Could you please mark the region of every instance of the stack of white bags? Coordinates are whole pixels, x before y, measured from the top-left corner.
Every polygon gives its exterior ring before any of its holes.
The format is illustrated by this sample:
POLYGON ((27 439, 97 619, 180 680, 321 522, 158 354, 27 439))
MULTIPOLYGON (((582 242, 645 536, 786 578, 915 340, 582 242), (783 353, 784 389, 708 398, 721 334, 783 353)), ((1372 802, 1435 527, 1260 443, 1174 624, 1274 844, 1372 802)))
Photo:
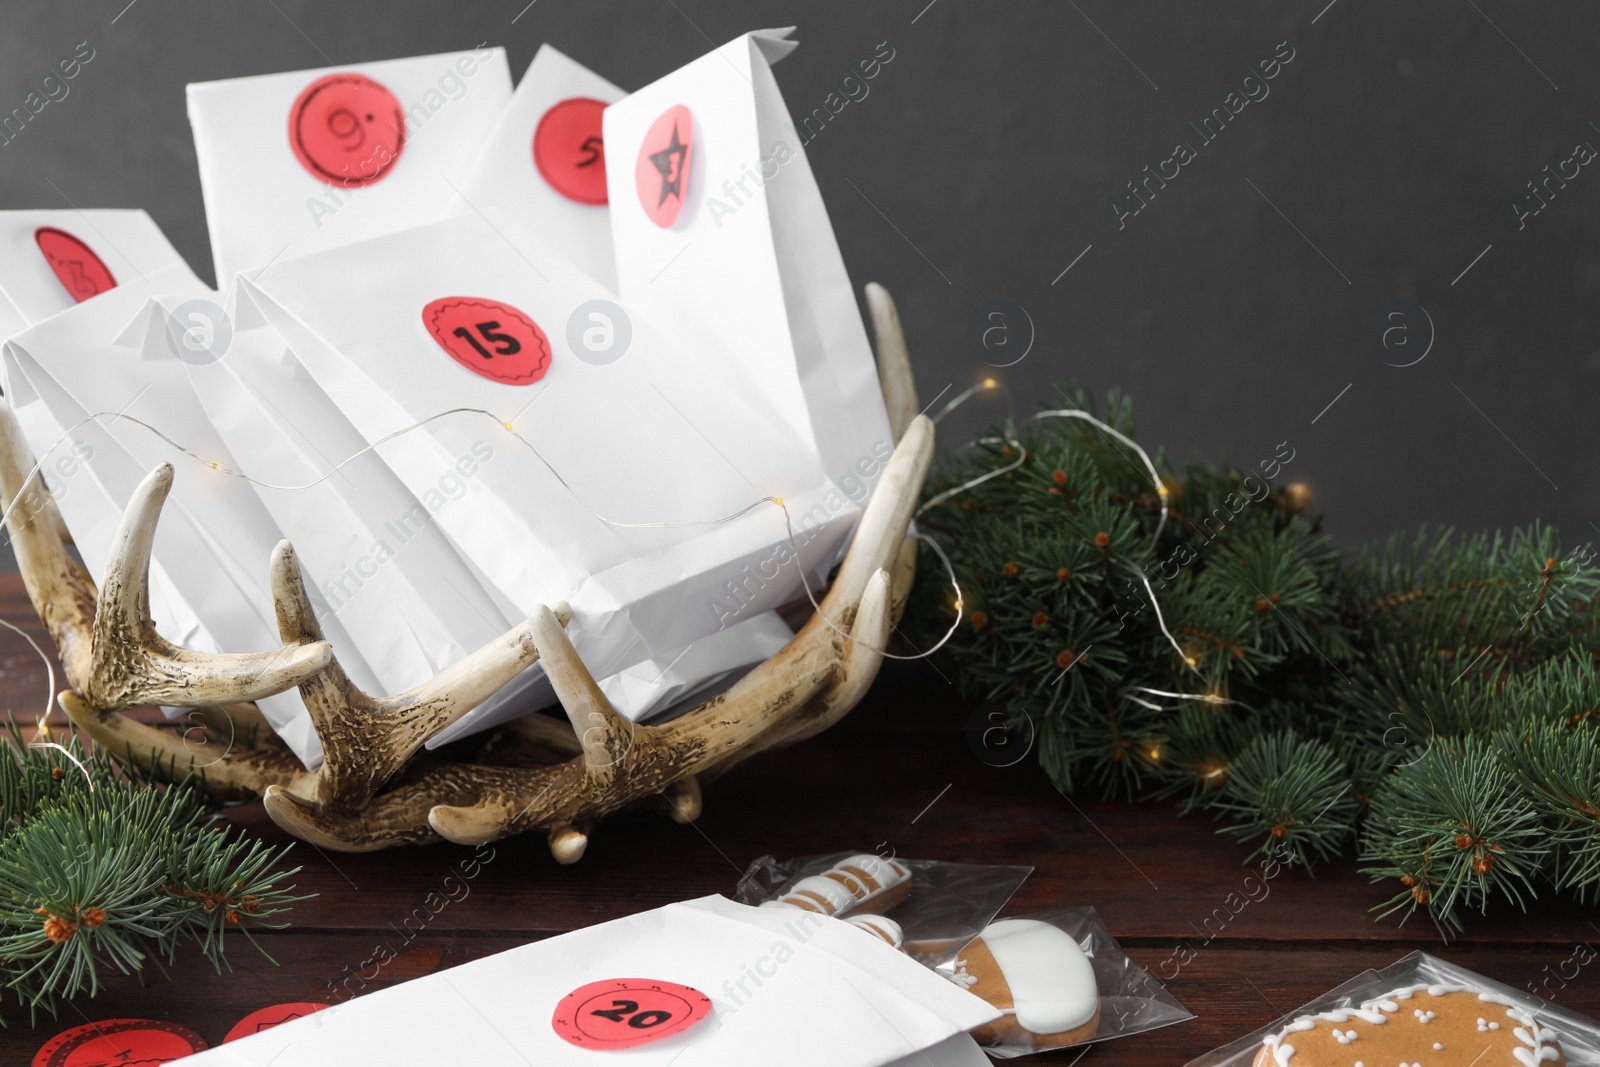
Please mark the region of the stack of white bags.
MULTIPOLYGON (((295 544, 324 628, 348 674, 368 692, 395 693, 415 685, 524 620, 536 605, 570 602, 575 646, 621 711, 638 720, 698 694, 779 650, 791 632, 773 612, 836 562, 892 446, 868 341, 818 189, 769 67, 796 46, 783 30, 745 35, 630 96, 546 45, 513 92, 505 52, 491 49, 190 85, 188 99, 220 292, 199 282, 144 212, 103 210, 0 212, 0 330, 4 330, 3 385, 89 569, 99 579, 133 488, 158 464, 172 462, 177 476, 158 528, 151 572, 151 610, 163 635, 194 650, 248 652, 278 644, 266 564, 280 538, 295 544)), ((538 666, 436 739, 442 744, 554 701, 538 666)), ((297 692, 262 701, 267 718, 309 767, 322 756, 297 692)))

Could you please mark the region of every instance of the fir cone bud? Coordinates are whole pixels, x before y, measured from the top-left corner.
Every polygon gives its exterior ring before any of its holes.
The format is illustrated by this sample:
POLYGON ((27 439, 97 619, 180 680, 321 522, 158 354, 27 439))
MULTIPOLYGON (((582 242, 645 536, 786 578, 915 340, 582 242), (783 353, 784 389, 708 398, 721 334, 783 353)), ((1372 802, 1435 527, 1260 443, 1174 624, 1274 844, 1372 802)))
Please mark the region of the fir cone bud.
POLYGON ((52 943, 64 943, 73 937, 77 929, 76 925, 69 920, 59 916, 51 915, 44 923, 44 934, 52 943))
POLYGON ((59 781, 64 779, 65 775, 64 769, 60 767, 54 767, 51 772, 52 778, 55 780, 59 781))
POLYGON ((1487 853, 1476 855, 1472 863, 1472 868, 1475 873, 1482 874, 1486 874, 1493 866, 1495 861, 1493 856, 1487 853))
POLYGON ((1418 904, 1424 904, 1428 902, 1429 898, 1429 892, 1425 887, 1417 886, 1412 889, 1411 895, 1418 904))
POLYGON ((970 617, 971 623, 975 631, 981 631, 987 626, 988 620, 988 616, 983 611, 974 611, 970 617))
POLYGON ((1015 562, 1008 561, 1004 565, 1004 571, 1007 577, 1017 577, 1020 569, 1015 562))
POLYGON ((1054 481, 1057 486, 1064 486, 1067 480, 1066 473, 1061 469, 1055 469, 1052 476, 1054 481))
POLYGON ((1056 576, 1059 581, 1068 581, 1071 577, 1071 573, 1069 569, 1062 567, 1056 572, 1056 576))
POLYGON ((106 911, 100 908, 92 906, 82 910, 79 916, 79 920, 82 926, 87 929, 95 929, 104 923, 108 917, 106 911))
POLYGON ((1466 849, 1472 846, 1472 838, 1467 834, 1463 833, 1456 836, 1455 841, 1455 846, 1460 849, 1466 849))
POLYGON ((1039 611, 1033 615, 1031 621, 1033 626, 1037 628, 1041 628, 1049 624, 1049 617, 1044 611, 1039 611))
POLYGON ((1077 657, 1074 651, 1070 649, 1063 649, 1057 655, 1055 659, 1056 665, 1064 670, 1071 667, 1075 662, 1077 657))
POLYGON ((1094 542, 1098 547, 1103 548, 1107 547, 1110 542, 1110 537, 1108 533, 1101 531, 1094 534, 1094 542))

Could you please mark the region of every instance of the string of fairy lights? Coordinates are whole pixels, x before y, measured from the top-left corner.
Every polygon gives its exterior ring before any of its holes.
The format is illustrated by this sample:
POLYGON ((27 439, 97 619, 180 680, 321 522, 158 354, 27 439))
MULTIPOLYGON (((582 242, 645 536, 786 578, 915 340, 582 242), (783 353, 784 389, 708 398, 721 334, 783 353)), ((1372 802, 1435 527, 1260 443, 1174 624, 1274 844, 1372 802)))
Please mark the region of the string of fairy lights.
MULTIPOLYGON (((777 506, 784 517, 786 540, 794 556, 805 595, 822 623, 848 641, 858 641, 824 613, 800 560, 791 511, 781 495, 764 495, 729 514, 713 518, 674 522, 659 521, 631 522, 611 518, 593 509, 515 425, 484 407, 457 407, 440 411, 377 438, 340 461, 314 480, 298 484, 273 483, 198 453, 151 423, 122 411, 100 411, 87 416, 67 428, 30 468, 13 498, 0 513, 0 526, 9 522, 29 483, 38 477, 50 455, 84 427, 107 419, 124 422, 149 433, 180 455, 221 474, 246 481, 255 487, 280 491, 304 491, 326 482, 352 463, 388 443, 454 416, 470 415, 488 419, 519 441, 582 508, 604 525, 627 529, 674 529, 731 523, 766 505, 777 506)), ((954 598, 955 617, 947 631, 929 648, 908 656, 873 648, 883 658, 905 661, 926 660, 952 639, 964 617, 965 599, 952 562, 936 539, 915 529, 914 522, 943 502, 1022 467, 1030 455, 1015 437, 984 437, 962 446, 1001 445, 1017 454, 1009 462, 930 497, 915 510, 909 536, 929 547, 944 567, 954 598)), ((1039 411, 1028 420, 1067 419, 1084 421, 1137 455, 1158 494, 1160 517, 1148 551, 1154 550, 1167 523, 1169 491, 1147 451, 1120 431, 1080 408, 1039 411)), ((1004 387, 990 377, 956 395, 932 417, 936 423, 973 398, 987 393, 1004 392, 1004 387)), ((1189 669, 1200 676, 1194 662, 1167 627, 1149 578, 1138 572, 1152 603, 1160 630, 1189 669)), ((55 675, 52 661, 28 634, 2 618, 0 624, 23 636, 45 663, 50 685, 46 713, 55 693, 55 675)), ((1234 702, 1215 694, 1187 694, 1148 690, 1149 696, 1219 704, 1234 702)), ((1148 707, 1160 707, 1131 694, 1147 687, 1131 686, 1125 696, 1148 707)), ((71 758, 64 748, 51 742, 37 743, 59 749, 71 758)))

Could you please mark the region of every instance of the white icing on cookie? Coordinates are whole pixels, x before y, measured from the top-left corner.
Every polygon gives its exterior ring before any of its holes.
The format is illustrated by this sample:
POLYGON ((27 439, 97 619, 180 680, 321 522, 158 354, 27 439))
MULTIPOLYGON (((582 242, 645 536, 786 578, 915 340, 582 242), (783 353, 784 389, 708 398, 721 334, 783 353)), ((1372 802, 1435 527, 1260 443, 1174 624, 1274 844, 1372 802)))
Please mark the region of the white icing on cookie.
POLYGON ((1092 965, 1072 936, 1054 925, 1035 920, 1004 920, 991 924, 980 936, 994 958, 1010 990, 1018 1024, 1032 1033, 1047 1034, 1071 1030, 1088 1022, 1099 1008, 1099 994, 1092 965))
POLYGON ((896 949, 901 948, 903 943, 903 931, 898 923, 886 917, 874 915, 862 915, 849 918, 847 922, 879 937, 896 949))
POLYGON ((811 910, 821 910, 827 914, 835 914, 852 906, 856 899, 849 889, 839 882, 824 875, 814 875, 802 879, 793 885, 783 896, 782 900, 803 908, 809 905, 811 910))
MULTIPOLYGON (((1482 991, 1469 986, 1436 984, 1419 984, 1398 989, 1354 1007, 1298 1017, 1264 1042, 1276 1067, 1295 1067, 1291 1063, 1296 1048, 1286 1040, 1293 1034, 1308 1031, 1320 1020, 1344 1024, 1354 1019, 1376 1024, 1387 1023, 1387 1016, 1400 1010, 1399 1002, 1409 1000, 1419 991, 1425 991, 1434 998, 1451 993, 1476 993, 1480 1001, 1504 1008, 1506 1016, 1515 1024, 1513 1035, 1524 1047, 1511 1050, 1520 1067, 1534 1067, 1559 1060, 1560 1055, 1553 1032, 1542 1027, 1514 1001, 1500 994, 1482 991)), ((1476 1019, 1476 1030, 1483 1032, 1502 1029, 1499 1022, 1480 1017, 1476 1019)), ((1418 1010, 1411 1012, 1420 1024, 1430 1022, 1437 1016, 1434 1012, 1418 1010)), ((1334 1030, 1335 1037, 1342 1045, 1349 1042, 1337 1036, 1341 1031, 1334 1030)), ((1509 1067, 1513 1065, 1483 1065, 1479 1067, 1509 1067)), ((1436 1041, 1435 1050, 1443 1049, 1436 1041)), ((1363 1067, 1358 1060, 1355 1067, 1363 1067)))

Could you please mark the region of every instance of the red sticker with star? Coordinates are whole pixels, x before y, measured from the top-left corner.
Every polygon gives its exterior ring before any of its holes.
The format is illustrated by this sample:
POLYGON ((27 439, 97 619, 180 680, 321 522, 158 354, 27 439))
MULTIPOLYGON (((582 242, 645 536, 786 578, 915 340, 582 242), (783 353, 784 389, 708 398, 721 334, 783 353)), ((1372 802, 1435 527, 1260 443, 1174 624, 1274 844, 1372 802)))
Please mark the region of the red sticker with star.
POLYGON ((79 303, 116 287, 117 283, 107 266, 81 239, 63 230, 53 227, 40 227, 35 232, 35 240, 41 252, 55 275, 75 301, 79 303))
POLYGON ((253 1035, 330 1007, 326 1004, 311 1002, 295 1002, 276 1005, 254 1011, 243 1018, 230 1029, 223 1040, 227 1043, 253 1035))
POLYGON ((637 194, 647 215, 658 227, 669 228, 676 222, 684 205, 693 153, 694 129, 692 114, 686 106, 680 104, 668 109, 653 122, 645 136, 637 157, 635 175, 637 194))
POLYGON ((585 205, 605 205, 607 201, 604 148, 602 134, 602 115, 607 103, 594 98, 575 97, 560 101, 545 113, 536 127, 532 148, 536 168, 548 184, 566 198, 585 205))
POLYGON ((163 1021, 125 1018, 92 1022, 66 1030, 52 1038, 41 1047, 32 1060, 32 1067, 104 1067, 115 1064, 130 1067, 157 1067, 206 1050, 209 1046, 200 1035, 178 1024, 163 1021))
POLYGON ((360 74, 338 74, 325 76, 305 87, 291 108, 288 127, 290 143, 297 160, 318 180, 350 188, 369 185, 385 177, 403 151, 406 139, 405 115, 398 100, 386 86, 360 74))
POLYGON ((661 980, 632 978, 596 981, 577 988, 560 1000, 552 1019, 553 1030, 571 1044, 599 1051, 631 1048, 680 1033, 710 1015, 713 1003, 701 992, 685 985, 661 980))
POLYGON ((552 361, 548 338, 534 321, 516 308, 497 301, 457 296, 434 300, 423 309, 422 322, 438 344, 457 362, 468 369, 491 380, 511 385, 529 385, 541 380, 552 361))

